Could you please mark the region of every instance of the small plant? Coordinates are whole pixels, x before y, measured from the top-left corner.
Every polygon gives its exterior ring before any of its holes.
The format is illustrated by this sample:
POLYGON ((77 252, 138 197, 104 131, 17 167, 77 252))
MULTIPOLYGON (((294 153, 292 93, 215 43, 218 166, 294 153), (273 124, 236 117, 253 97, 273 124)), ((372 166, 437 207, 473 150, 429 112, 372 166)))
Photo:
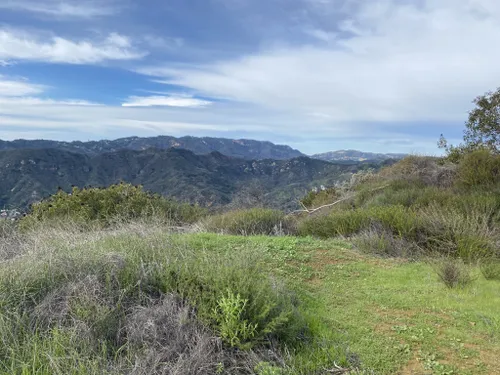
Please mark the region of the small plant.
POLYGON ((490 280, 500 280, 500 259, 494 258, 492 259, 485 259, 480 262, 480 268, 481 272, 485 278, 485 279, 490 280))
POLYGON ((245 348, 248 346, 249 341, 255 337, 257 327, 256 323, 252 324, 242 318, 245 309, 249 299, 243 299, 239 294, 235 294, 229 289, 226 296, 222 296, 217 302, 217 307, 214 311, 214 315, 218 323, 220 337, 229 345, 232 347, 245 348))
POLYGON ((449 288, 455 288, 459 287, 462 288, 472 283, 473 279, 470 273, 470 269, 464 264, 462 260, 458 259, 453 259, 449 258, 441 261, 436 267, 436 271, 440 280, 449 288))

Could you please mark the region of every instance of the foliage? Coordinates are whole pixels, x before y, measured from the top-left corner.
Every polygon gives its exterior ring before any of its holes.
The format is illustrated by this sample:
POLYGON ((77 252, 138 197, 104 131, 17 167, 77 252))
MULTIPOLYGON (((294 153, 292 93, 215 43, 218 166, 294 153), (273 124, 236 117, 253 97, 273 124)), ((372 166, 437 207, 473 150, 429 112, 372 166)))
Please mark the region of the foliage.
POLYGON ((445 259, 436 264, 436 272, 439 278, 448 288, 465 287, 469 285, 473 280, 471 275, 470 270, 461 260, 451 259, 445 259))
POLYGON ((25 228, 32 226, 38 223, 53 220, 69 220, 81 225, 96 224, 102 226, 108 226, 116 222, 125 222, 141 218, 158 218, 173 223, 192 223, 204 215, 204 210, 198 207, 180 203, 143 191, 142 187, 121 183, 104 189, 94 188, 88 188, 80 189, 75 186, 70 194, 61 190, 46 200, 32 206, 31 211, 21 222, 21 226, 25 228))
POLYGON ((464 155, 459 164, 457 172, 457 183, 468 188, 483 187, 500 187, 500 154, 496 155, 485 149, 473 151, 464 155))
POLYGON ((238 210, 232 211, 225 213, 208 217, 203 222, 204 228, 208 231, 227 234, 242 235, 270 235, 289 234, 294 231, 292 219, 286 218, 282 211, 262 208, 252 208, 254 209, 238 210))
POLYGON ((389 230, 380 225, 375 224, 352 238, 353 243, 357 248, 366 253, 383 256, 413 258, 417 256, 423 251, 414 243, 401 236, 395 235, 389 230))
POLYGON ((500 152, 500 88, 493 92, 488 92, 481 96, 479 96, 473 101, 476 106, 470 113, 466 126, 466 130, 464 134, 464 140, 467 145, 478 146, 484 146, 496 153, 500 152))
POLYGON ((457 146, 449 145, 443 135, 441 135, 438 145, 446 150, 450 161, 457 162, 465 155, 476 150, 485 149, 497 155, 500 151, 500 87, 495 92, 488 92, 474 99, 475 108, 469 112, 468 120, 465 124, 466 128, 464 132, 464 143, 457 146))
POLYGON ((31 232, 30 236, 37 236, 36 251, 14 259, 0 268, 0 335, 2 342, 0 353, 0 374, 5 368, 11 373, 21 373, 25 367, 34 373, 102 374, 130 373, 132 368, 141 369, 142 373, 171 373, 175 367, 183 374, 197 374, 197 366, 206 367, 212 374, 222 362, 223 374, 232 374, 236 367, 252 369, 259 361, 276 360, 248 350, 267 346, 271 341, 294 346, 300 329, 303 333, 307 328, 297 308, 297 296, 278 278, 270 278, 263 266, 263 254, 246 248, 244 253, 232 248, 207 251, 202 247, 187 244, 180 238, 176 243, 159 228, 153 231, 145 226, 135 235, 133 227, 126 227, 117 233, 109 234, 102 232, 66 233, 51 229, 49 233, 31 232), (53 356, 53 361, 48 360, 47 355, 53 356), (241 353, 234 348, 245 349, 241 353))
POLYGON ((481 272, 485 278, 485 279, 490 280, 500 280, 500 259, 498 258, 486 258, 480 262, 480 268, 481 272))
POLYGON ((300 235, 311 235, 323 238, 342 236, 354 236, 355 244, 364 251, 383 255, 412 257, 416 254, 441 255, 461 258, 470 261, 498 254, 498 244, 500 240, 500 183, 497 172, 498 156, 484 150, 478 150, 465 155, 458 165, 442 162, 437 158, 410 156, 385 169, 369 180, 356 184, 349 193, 353 197, 344 203, 333 207, 328 212, 316 213, 303 219, 297 224, 300 235))
POLYGON ((305 196, 300 200, 301 204, 306 208, 311 209, 327 204, 331 203, 339 199, 340 195, 336 188, 331 187, 324 190, 316 191, 311 191, 305 196))
POLYGON ((251 324, 246 320, 242 320, 242 315, 248 302, 248 299, 243 300, 239 294, 235 295, 231 290, 228 290, 227 295, 222 296, 217 302, 217 306, 214 311, 214 319, 216 319, 218 323, 220 337, 229 345, 232 347, 236 347, 243 348, 242 342, 251 342, 255 335, 257 328, 258 328, 256 324, 251 324))

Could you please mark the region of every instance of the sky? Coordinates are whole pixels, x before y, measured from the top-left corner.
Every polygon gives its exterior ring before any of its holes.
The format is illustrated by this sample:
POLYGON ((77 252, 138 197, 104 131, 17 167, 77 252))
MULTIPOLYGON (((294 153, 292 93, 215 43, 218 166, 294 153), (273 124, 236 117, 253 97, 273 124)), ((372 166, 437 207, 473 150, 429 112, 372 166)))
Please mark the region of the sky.
POLYGON ((359 149, 364 151, 438 154, 437 141, 442 132, 452 144, 460 142, 468 112, 475 97, 500 86, 500 1, 496 0, 41 0, 0 0, 0 139, 99 140, 132 136, 183 135, 258 139, 289 145, 309 154, 341 149, 359 149))

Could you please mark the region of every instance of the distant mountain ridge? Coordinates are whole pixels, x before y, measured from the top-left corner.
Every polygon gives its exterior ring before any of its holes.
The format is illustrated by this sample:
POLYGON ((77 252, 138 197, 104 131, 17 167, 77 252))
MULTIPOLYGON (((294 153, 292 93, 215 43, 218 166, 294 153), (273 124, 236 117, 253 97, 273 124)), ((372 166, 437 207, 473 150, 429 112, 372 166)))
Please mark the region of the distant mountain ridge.
POLYGON ((28 140, 0 141, 0 150, 29 149, 57 149, 70 152, 94 156, 99 154, 118 151, 123 149, 140 151, 152 148, 160 149, 177 148, 185 149, 201 155, 216 151, 228 156, 252 160, 271 159, 282 160, 305 156, 299 151, 285 145, 277 145, 267 141, 260 141, 244 139, 234 139, 186 136, 178 138, 170 136, 158 136, 154 137, 132 137, 110 140, 90 141, 86 142, 76 141, 70 142, 46 140, 28 140))
POLYGON ((378 153, 364 152, 356 150, 336 150, 338 151, 333 151, 322 153, 312 155, 311 158, 326 161, 336 162, 341 161, 355 161, 359 162, 368 161, 382 161, 390 159, 396 159, 396 160, 404 158, 408 154, 398 153, 378 153))
POLYGON ((256 186, 270 205, 282 208, 291 208, 296 207, 298 199, 313 187, 322 185, 331 186, 337 182, 349 179, 352 174, 362 169, 379 166, 366 163, 353 163, 343 165, 302 157, 286 160, 248 160, 226 156, 218 152, 214 152, 204 155, 197 155, 191 151, 177 148, 163 149, 149 148, 141 151, 125 149, 112 152, 95 154, 77 153, 59 149, 17 149, 0 151, 0 207, 24 207, 56 192, 59 186, 68 192, 72 185, 81 186, 105 186, 122 181, 143 185, 145 189, 181 200, 206 206, 216 206, 230 203, 252 185, 256 186))

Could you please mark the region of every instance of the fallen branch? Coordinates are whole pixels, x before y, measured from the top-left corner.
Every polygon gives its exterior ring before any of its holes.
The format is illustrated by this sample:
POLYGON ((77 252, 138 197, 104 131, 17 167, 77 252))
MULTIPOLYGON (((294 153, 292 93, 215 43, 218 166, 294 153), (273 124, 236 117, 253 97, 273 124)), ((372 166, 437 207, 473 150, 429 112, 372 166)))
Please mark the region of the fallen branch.
MULTIPOLYGON (((333 206, 339 203, 350 199, 355 197, 356 195, 357 194, 352 194, 348 196, 334 202, 312 209, 307 209, 303 203, 299 201, 300 205, 305 209, 301 210, 291 211, 288 215, 291 215, 300 213, 304 213, 311 214, 321 209, 333 206)), ((369 191, 371 192, 383 189, 389 186, 390 185, 385 185, 371 190, 369 191)))
POLYGON ((298 213, 306 213, 311 214, 323 208, 330 207, 354 197, 356 195, 350 195, 352 196, 345 197, 339 200, 332 203, 328 204, 312 209, 308 209, 306 208, 302 210, 297 210, 290 213, 288 214, 291 215, 298 213))

